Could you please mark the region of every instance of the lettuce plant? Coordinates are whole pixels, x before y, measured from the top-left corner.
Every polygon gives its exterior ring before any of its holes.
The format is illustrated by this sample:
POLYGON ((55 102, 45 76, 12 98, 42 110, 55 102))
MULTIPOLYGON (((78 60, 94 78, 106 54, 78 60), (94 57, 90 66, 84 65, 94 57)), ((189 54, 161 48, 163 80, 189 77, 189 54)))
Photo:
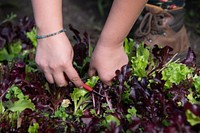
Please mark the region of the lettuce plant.
MULTIPOLYGON (((144 44, 136 45, 132 39, 126 39, 124 43, 124 48, 129 58, 129 63, 125 65, 119 70, 117 70, 111 86, 107 86, 96 76, 88 78, 87 72, 89 65, 90 57, 92 50, 89 39, 89 35, 85 32, 82 36, 78 30, 69 25, 70 30, 74 33, 74 38, 76 42, 73 46, 75 52, 73 65, 77 70, 84 82, 103 96, 103 97, 74 86, 71 81, 67 87, 58 87, 54 84, 49 84, 44 77, 44 76, 37 68, 34 61, 35 38, 33 37, 35 33, 31 21, 25 18, 18 23, 18 25, 14 25, 7 21, 8 25, 3 23, 0 27, 0 43, 1 49, 8 50, 8 45, 14 49, 17 47, 15 52, 24 53, 21 58, 17 57, 20 55, 7 52, 8 56, 12 54, 12 58, 5 58, 0 61, 0 132, 79 132, 83 133, 104 132, 120 132, 124 133, 135 132, 165 132, 169 133, 180 132, 188 132, 195 133, 200 131, 200 77, 200 70, 196 65, 196 57, 194 52, 190 48, 185 59, 173 61, 174 55, 170 54, 171 48, 167 47, 160 48, 156 45, 153 47, 149 47, 144 44), (17 31, 12 27, 19 27, 17 31)), ((0 57, 3 55, 0 52, 0 57)))

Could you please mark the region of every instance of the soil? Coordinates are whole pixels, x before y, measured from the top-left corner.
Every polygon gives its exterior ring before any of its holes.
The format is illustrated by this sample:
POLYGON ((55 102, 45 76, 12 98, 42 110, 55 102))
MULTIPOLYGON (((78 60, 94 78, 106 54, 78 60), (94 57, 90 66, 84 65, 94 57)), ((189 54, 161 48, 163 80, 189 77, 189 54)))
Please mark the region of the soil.
MULTIPOLYGON (((69 0, 63 0, 63 12, 64 26, 67 28, 69 24, 71 24, 77 29, 82 32, 87 31, 85 32, 89 33, 91 39, 91 43, 95 45, 98 39, 98 37, 100 33, 106 18, 106 14, 103 18, 99 13, 98 7, 97 5, 97 1, 88 0, 88 2, 86 2, 82 0, 77 0, 73 1, 69 0)), ((33 18, 33 13, 32 9, 31 0, 7 0, 3 2, 0 2, 0 21, 4 19, 7 14, 9 14, 12 12, 16 14, 18 18, 21 18, 25 16, 30 16, 28 17, 33 18)), ((197 56, 197 63, 199 67, 200 65, 200 46, 199 48, 200 42, 200 35, 197 35, 192 28, 191 28, 186 25, 187 30, 192 49, 194 50, 197 56)), ((68 29, 67 33, 68 37, 72 40, 72 34, 68 29)), ((105 11, 108 12, 108 10, 105 11)))

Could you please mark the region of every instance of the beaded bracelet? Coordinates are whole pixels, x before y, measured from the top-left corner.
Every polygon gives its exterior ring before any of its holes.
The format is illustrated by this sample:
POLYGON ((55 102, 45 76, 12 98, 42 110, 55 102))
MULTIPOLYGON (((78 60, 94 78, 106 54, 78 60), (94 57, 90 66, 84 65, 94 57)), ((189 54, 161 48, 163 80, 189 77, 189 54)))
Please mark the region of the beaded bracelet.
POLYGON ((36 39, 40 39, 47 38, 53 36, 54 36, 63 32, 66 32, 66 29, 63 29, 59 31, 51 34, 45 35, 36 35, 36 39))

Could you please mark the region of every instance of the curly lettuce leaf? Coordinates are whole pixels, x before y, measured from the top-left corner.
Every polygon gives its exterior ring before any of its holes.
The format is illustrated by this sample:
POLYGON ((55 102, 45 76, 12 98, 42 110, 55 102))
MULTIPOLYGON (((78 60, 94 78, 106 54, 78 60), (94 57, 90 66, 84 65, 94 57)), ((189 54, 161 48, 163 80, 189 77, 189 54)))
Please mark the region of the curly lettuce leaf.
POLYGON ((166 68, 162 71, 162 79, 166 81, 165 86, 167 88, 171 88, 173 83, 177 85, 181 83, 180 82, 185 80, 188 76, 190 74, 194 71, 193 70, 189 68, 185 65, 180 63, 170 62, 166 68))

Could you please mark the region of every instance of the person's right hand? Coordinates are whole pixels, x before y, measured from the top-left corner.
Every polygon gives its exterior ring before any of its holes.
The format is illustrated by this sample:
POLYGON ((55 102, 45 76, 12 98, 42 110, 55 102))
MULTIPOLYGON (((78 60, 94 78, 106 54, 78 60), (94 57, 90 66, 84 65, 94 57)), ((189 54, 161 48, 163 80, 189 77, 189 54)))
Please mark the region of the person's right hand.
POLYGON ((68 84, 66 80, 65 75, 78 87, 82 86, 83 84, 77 72, 74 68, 72 64, 74 53, 73 54, 73 49, 65 33, 60 33, 60 34, 46 38, 40 39, 38 39, 38 42, 36 52, 36 57, 35 59, 38 66, 44 73, 46 78, 49 83, 55 83, 60 87, 66 86, 68 84))
POLYGON ((124 50, 123 43, 117 44, 112 44, 108 42, 103 42, 99 41, 92 55, 89 71, 89 76, 93 76, 97 72, 99 77, 101 80, 103 82, 108 85, 109 85, 113 84, 111 82, 113 78, 116 74, 116 70, 121 70, 121 67, 127 64, 128 64, 128 57, 124 50))

